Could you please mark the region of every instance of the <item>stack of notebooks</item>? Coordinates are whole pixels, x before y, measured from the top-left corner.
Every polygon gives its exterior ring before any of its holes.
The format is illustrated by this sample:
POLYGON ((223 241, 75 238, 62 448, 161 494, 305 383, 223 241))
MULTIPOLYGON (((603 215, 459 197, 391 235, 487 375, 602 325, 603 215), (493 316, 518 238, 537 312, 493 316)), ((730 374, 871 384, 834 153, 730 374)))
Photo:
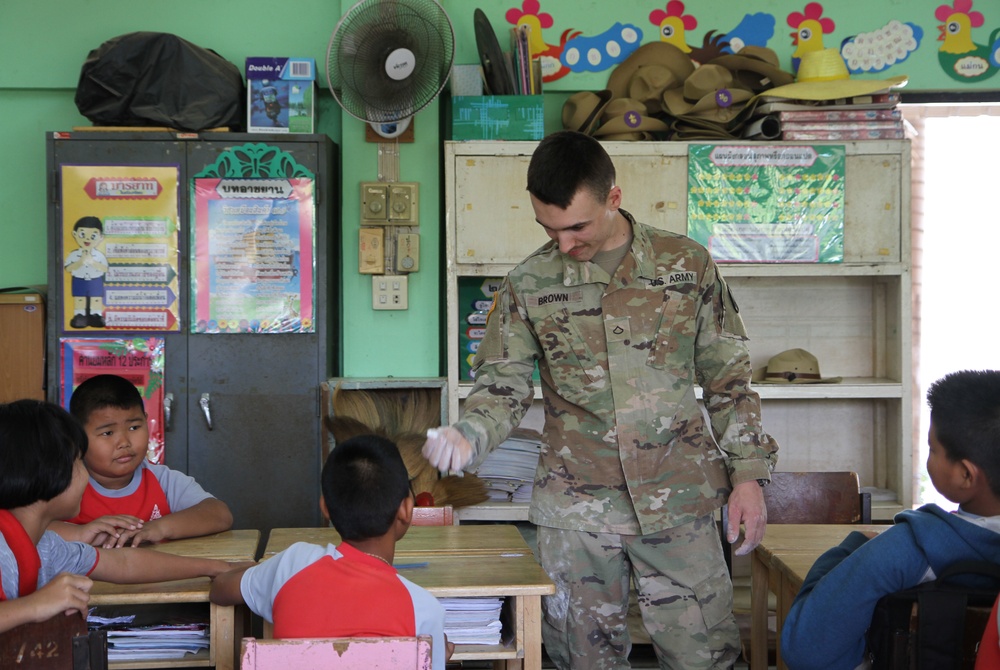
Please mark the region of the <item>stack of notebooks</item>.
POLYGON ((106 630, 109 661, 146 661, 183 658, 188 654, 195 654, 210 647, 208 622, 182 622, 148 625, 136 625, 136 615, 105 617, 92 611, 88 618, 89 630, 106 630))
POLYGON ((503 442, 486 457, 477 472, 477 476, 486 483, 489 500, 495 502, 530 502, 534 478, 541 446, 541 435, 536 431, 518 428, 503 442))
POLYGON ((500 645, 502 626, 500 619, 503 598, 495 597, 484 597, 482 598, 437 598, 445 610, 444 632, 450 642, 455 644, 500 645))
POLYGON ((840 141, 901 139, 905 137, 902 115, 898 107, 900 100, 899 93, 886 91, 852 98, 824 101, 792 100, 762 96, 745 126, 742 134, 745 139, 757 140, 816 141, 840 141))

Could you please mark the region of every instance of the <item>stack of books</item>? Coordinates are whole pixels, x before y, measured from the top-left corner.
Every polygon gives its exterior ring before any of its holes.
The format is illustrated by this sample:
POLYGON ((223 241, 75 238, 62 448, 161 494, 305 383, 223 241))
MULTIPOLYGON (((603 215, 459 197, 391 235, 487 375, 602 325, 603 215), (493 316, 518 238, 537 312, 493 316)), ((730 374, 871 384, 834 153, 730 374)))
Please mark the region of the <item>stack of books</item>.
POLYGON ((900 99, 899 93, 881 92, 874 94, 827 101, 809 101, 762 97, 744 127, 743 138, 754 140, 821 141, 840 141, 901 139, 905 137, 902 115, 898 107, 900 99))
POLYGON ((473 598, 437 598, 445 610, 444 632, 450 642, 457 644, 499 645, 501 640, 502 625, 500 620, 503 598, 494 597, 473 598))
POLYGON ((536 431, 519 428, 486 457, 476 473, 478 477, 486 483, 489 500, 493 502, 530 502, 534 478, 541 446, 541 435, 536 431))

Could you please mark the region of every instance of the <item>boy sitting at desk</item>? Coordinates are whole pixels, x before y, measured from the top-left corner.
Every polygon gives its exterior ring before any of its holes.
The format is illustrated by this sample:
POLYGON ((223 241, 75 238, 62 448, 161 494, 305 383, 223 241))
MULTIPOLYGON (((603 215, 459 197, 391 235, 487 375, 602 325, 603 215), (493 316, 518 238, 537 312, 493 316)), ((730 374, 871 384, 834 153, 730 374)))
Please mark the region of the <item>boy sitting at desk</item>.
POLYGON ((46 529, 51 521, 76 516, 87 481, 87 472, 82 460, 87 451, 87 436, 76 420, 58 405, 34 400, 22 400, 0 405, 0 583, 0 632, 31 622, 41 622, 59 614, 78 612, 86 618, 92 579, 121 583, 141 583, 217 575, 235 566, 224 561, 177 556, 152 550, 103 551, 81 542, 68 542, 46 529))
POLYGON ((951 514, 933 503, 897 514, 892 528, 870 539, 861 532, 851 532, 840 545, 823 554, 808 573, 783 625, 780 640, 782 658, 790 668, 854 669, 862 663, 866 642, 866 633, 878 600, 884 595, 931 580, 950 564, 963 560, 1000 562, 1000 370, 954 372, 932 384, 927 395, 930 412, 927 469, 932 484, 944 497, 960 506, 951 514))
POLYGON ((411 522, 414 504, 406 468, 396 446, 388 439, 371 435, 362 435, 345 440, 333 449, 322 471, 321 509, 342 539, 340 546, 322 546, 300 542, 255 566, 221 575, 211 586, 210 600, 221 605, 247 604, 252 611, 273 624, 274 638, 393 636, 405 638, 425 633, 433 638, 432 661, 434 670, 443 670, 452 646, 444 639, 444 607, 427 591, 399 575, 392 564, 396 542, 406 534, 411 522))
POLYGON ((117 375, 104 374, 87 379, 77 387, 70 399, 70 412, 83 426, 90 442, 84 459, 90 476, 79 514, 67 522, 54 522, 51 528, 66 540, 80 541, 107 548, 206 535, 231 529, 233 518, 228 506, 208 493, 191 477, 163 465, 151 464, 146 460, 149 432, 142 396, 131 382, 117 375))

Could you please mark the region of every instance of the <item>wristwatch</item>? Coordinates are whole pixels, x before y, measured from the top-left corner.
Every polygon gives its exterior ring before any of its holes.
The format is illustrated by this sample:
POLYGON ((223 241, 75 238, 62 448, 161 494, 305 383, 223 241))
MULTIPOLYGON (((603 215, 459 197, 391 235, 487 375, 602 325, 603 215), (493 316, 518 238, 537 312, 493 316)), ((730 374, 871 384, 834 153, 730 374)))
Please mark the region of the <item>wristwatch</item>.
POLYGON ((770 479, 757 479, 757 482, 761 488, 765 487, 766 486, 770 483, 770 479))

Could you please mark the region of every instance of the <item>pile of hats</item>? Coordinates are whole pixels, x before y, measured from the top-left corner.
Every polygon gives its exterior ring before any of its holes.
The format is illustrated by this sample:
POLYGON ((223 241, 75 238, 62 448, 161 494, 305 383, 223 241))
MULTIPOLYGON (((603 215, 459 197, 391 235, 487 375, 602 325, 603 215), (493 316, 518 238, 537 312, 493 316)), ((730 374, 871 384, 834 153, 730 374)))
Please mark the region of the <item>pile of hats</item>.
POLYGON ((599 92, 580 92, 570 97, 564 105, 562 120, 565 128, 587 133, 604 140, 693 139, 720 140, 740 137, 740 130, 752 111, 757 95, 774 87, 787 85, 795 79, 793 75, 780 69, 775 51, 764 47, 746 46, 738 53, 722 55, 698 67, 683 51, 668 42, 651 42, 639 47, 611 73, 606 89, 599 92))

